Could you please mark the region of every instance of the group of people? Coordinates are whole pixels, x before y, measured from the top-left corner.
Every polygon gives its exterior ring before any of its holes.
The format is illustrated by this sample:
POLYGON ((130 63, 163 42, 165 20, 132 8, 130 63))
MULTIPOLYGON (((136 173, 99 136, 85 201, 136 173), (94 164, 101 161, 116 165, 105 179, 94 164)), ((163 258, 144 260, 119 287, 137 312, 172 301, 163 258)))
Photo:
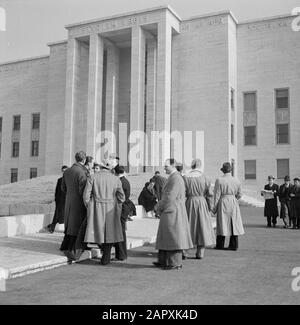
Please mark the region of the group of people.
MULTIPOLYGON (((158 171, 146 184, 138 198, 139 204, 143 205, 149 216, 156 216, 159 220, 156 244, 158 252, 158 260, 152 264, 165 270, 182 269, 182 259, 192 258, 189 254, 189 249, 196 248, 195 259, 203 259, 206 246, 221 250, 227 249, 232 250, 238 250, 238 236, 244 234, 244 230, 238 202, 241 195, 241 185, 237 178, 232 176, 232 167, 230 163, 224 163, 221 169, 224 175, 216 180, 213 193, 210 181, 202 170, 202 163, 200 159, 193 160, 190 172, 183 174, 183 166, 170 157, 165 163, 164 169, 169 178, 161 176, 158 171), (212 223, 212 214, 216 214, 216 236, 212 223), (225 249, 225 240, 226 236, 230 237, 229 246, 225 249)), ((82 151, 75 154, 75 162, 71 168, 62 167, 63 176, 58 180, 55 193, 56 207, 52 225, 47 226, 48 231, 53 232, 56 224, 64 220, 65 230, 65 235, 60 249, 72 260, 77 260, 83 251, 89 248, 89 244, 97 244, 102 250, 101 264, 105 265, 111 262, 111 248, 115 246, 115 257, 118 261, 127 259, 126 238, 126 223, 130 217, 136 213, 134 205, 130 199, 130 183, 125 176, 125 168, 119 165, 117 157, 108 157, 95 167, 92 157, 87 157, 82 151)))
MULTIPOLYGON (((285 175, 284 182, 280 187, 274 183, 275 177, 270 175, 268 178, 268 184, 264 187, 264 191, 267 191, 267 193, 271 193, 271 197, 266 198, 265 203, 264 214, 267 219, 267 227, 276 227, 277 223, 277 219, 279 215, 283 221, 284 225, 283 227, 286 228, 300 229, 300 180, 298 177, 294 178, 294 184, 291 184, 290 177, 285 175), (278 198, 280 203, 280 215, 278 209, 278 198)), ((261 194, 263 195, 263 191, 261 194)))

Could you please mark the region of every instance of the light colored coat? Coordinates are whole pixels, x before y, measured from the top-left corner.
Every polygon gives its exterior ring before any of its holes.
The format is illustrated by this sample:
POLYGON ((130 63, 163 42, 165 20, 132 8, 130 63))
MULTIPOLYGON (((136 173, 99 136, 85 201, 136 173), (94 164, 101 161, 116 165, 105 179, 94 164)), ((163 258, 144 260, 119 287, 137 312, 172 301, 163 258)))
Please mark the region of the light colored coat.
POLYGON ((186 187, 186 206, 192 240, 194 245, 197 246, 207 247, 215 245, 215 234, 214 230, 212 226, 210 208, 211 204, 208 204, 213 196, 211 189, 211 184, 209 179, 198 170, 195 169, 189 172, 184 178, 185 183, 186 187))
POLYGON ((83 199, 87 207, 87 227, 84 241, 87 242, 100 244, 105 243, 115 243, 123 241, 123 237, 121 223, 121 218, 122 204, 125 200, 125 197, 120 179, 107 170, 103 170, 98 173, 92 175, 88 180, 83 195, 83 199))
POLYGON ((185 185, 182 176, 176 171, 170 175, 164 188, 161 201, 158 204, 158 214, 160 215, 160 219, 157 236, 156 245, 156 249, 170 251, 188 249, 193 247, 185 204, 185 185))
POLYGON ((244 230, 238 202, 242 195, 241 190, 241 185, 238 179, 233 177, 229 172, 222 177, 216 179, 214 191, 214 207, 213 212, 217 214, 217 235, 223 236, 240 235, 244 235, 244 230))

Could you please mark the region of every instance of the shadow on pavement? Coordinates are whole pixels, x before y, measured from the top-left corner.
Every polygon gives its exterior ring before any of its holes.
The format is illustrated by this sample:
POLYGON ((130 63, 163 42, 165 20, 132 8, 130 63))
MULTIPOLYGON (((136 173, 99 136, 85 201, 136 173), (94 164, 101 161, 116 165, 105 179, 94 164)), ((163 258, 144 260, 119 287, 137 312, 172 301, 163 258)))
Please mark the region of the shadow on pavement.
POLYGON ((148 264, 144 265, 140 264, 135 264, 121 261, 119 262, 114 262, 114 261, 109 264, 105 265, 101 265, 100 263, 100 259, 94 259, 92 260, 87 260, 79 262, 77 262, 77 264, 84 265, 95 266, 101 268, 117 268, 136 269, 143 269, 147 268, 156 269, 152 264, 148 264))

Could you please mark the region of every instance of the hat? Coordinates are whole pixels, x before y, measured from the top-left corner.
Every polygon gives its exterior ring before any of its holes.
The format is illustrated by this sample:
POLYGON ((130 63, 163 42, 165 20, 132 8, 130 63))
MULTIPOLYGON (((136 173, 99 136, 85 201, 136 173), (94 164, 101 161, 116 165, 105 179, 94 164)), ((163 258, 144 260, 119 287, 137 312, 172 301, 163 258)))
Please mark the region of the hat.
POLYGON ((232 169, 231 163, 227 162, 225 163, 223 163, 223 165, 221 169, 220 170, 224 173, 229 173, 233 170, 232 169))
POLYGON ((101 161, 101 165, 102 167, 107 169, 110 170, 114 168, 114 162, 113 160, 109 158, 106 158, 101 161))
POLYGON ((284 179, 284 181, 290 181, 290 177, 289 176, 285 176, 284 179))
POLYGON ((295 179, 294 177, 294 181, 299 181, 300 183, 300 180, 297 176, 295 179))
POLYGON ((269 182, 271 180, 275 180, 275 177, 271 175, 269 176, 268 177, 269 182))

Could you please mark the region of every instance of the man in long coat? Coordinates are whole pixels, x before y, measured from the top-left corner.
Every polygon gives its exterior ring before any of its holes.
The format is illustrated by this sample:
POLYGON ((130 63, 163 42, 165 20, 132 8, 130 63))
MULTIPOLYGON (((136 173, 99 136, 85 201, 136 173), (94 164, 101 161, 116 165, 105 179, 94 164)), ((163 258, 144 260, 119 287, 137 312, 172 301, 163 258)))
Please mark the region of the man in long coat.
POLYGON ((122 204, 125 200, 125 196, 123 191, 121 182, 118 177, 111 173, 111 169, 114 167, 112 162, 109 158, 102 162, 102 170, 98 173, 94 174, 88 179, 83 196, 85 204, 87 207, 87 227, 84 241, 87 243, 96 243, 102 247, 103 255, 102 254, 101 264, 104 265, 110 263, 111 255, 111 249, 113 244, 121 242, 124 240, 122 231, 121 218, 122 204))
POLYGON ((291 199, 290 194, 292 186, 290 183, 290 178, 289 176, 285 176, 284 180, 284 184, 281 185, 279 189, 279 199, 281 207, 280 212, 280 218, 283 220, 284 224, 284 228, 287 228, 292 225, 291 204, 291 199))
POLYGON ((300 229, 300 180, 298 177, 294 179, 294 185, 291 190, 290 194, 291 200, 291 210, 293 221, 293 229, 300 229))
MULTIPOLYGON (((59 224, 63 224, 64 222, 64 211, 65 207, 66 193, 62 192, 61 186, 62 182, 62 177, 60 177, 57 181, 56 187, 55 190, 55 211, 52 223, 47 226, 46 229, 51 233, 53 233, 55 229, 57 223, 59 224)), ((62 175, 64 174, 68 167, 64 165, 61 169, 62 175)))
POLYGON ((217 242, 216 249, 224 249, 225 239, 226 236, 230 236, 230 240, 228 250, 238 250, 238 236, 244 234, 244 230, 238 201, 241 197, 241 185, 238 179, 237 179, 231 175, 232 168, 229 162, 223 164, 221 170, 224 174, 224 176, 216 179, 214 190, 214 205, 213 212, 217 214, 217 242))
POLYGON ((81 152, 76 153, 75 158, 76 161, 71 168, 67 169, 64 173, 61 186, 62 190, 66 195, 65 210, 65 218, 64 222, 65 228, 65 236, 60 249, 71 259, 76 259, 74 255, 76 248, 76 242, 79 231, 86 217, 86 209, 83 200, 83 192, 86 185, 87 177, 87 171, 84 166, 86 155, 83 151, 79 151, 81 152))
POLYGON ((193 247, 185 204, 185 185, 182 177, 176 169, 176 161, 173 159, 168 159, 165 163, 165 171, 169 176, 163 192, 161 200, 158 204, 158 212, 160 215, 160 219, 156 242, 156 249, 158 249, 158 261, 153 263, 156 267, 163 267, 167 270, 178 269, 182 268, 182 251, 193 247))
POLYGON ((267 219, 267 227, 271 227, 271 223, 272 221, 273 227, 276 227, 277 222, 277 218, 279 215, 278 210, 277 199, 279 192, 279 187, 278 185, 274 183, 275 177, 273 176, 268 176, 268 183, 269 184, 265 185, 264 190, 272 192, 274 196, 273 198, 267 199, 265 200, 264 215, 267 219))

